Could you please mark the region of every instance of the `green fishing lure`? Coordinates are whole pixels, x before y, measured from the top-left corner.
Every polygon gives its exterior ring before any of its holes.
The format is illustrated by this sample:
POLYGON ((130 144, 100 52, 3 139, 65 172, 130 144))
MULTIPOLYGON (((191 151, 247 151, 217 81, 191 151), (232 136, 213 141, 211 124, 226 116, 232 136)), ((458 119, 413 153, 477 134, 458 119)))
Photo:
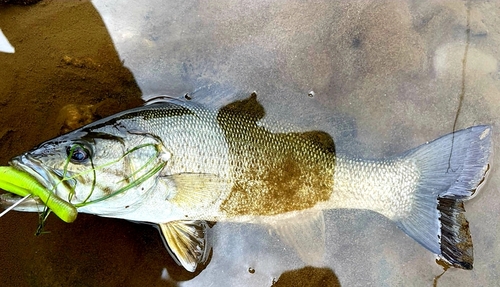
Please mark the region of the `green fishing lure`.
POLYGON ((16 169, 10 166, 0 166, 0 188, 23 197, 31 194, 32 196, 37 197, 51 210, 62 220, 69 223, 74 221, 77 216, 77 211, 75 207, 42 186, 37 180, 27 173, 16 169))

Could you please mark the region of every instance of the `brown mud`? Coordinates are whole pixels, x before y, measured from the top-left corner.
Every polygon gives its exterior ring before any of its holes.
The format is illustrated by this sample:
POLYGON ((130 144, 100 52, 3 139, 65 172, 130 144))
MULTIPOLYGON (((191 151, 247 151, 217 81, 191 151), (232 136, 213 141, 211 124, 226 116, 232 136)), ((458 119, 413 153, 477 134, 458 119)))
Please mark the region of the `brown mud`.
POLYGON ((300 269, 289 271, 284 272, 279 278, 272 286, 275 287, 286 287, 290 286, 301 287, 341 287, 340 283, 337 277, 331 269, 325 268, 316 268, 309 266, 300 269), (308 278, 308 281, 302 280, 296 280, 299 278, 308 278))
MULTIPOLYGON (((0 54, 0 164, 5 166, 10 158, 44 141, 89 122, 142 104, 141 93, 130 71, 123 66, 99 14, 89 1, 44 1, 30 6, 16 6, 0 3, 0 27, 16 50, 14 54, 0 54)), ((163 245, 157 231, 150 226, 80 214, 75 224, 65 224, 52 214, 45 228, 49 233, 36 237, 34 233, 38 222, 37 214, 11 212, 0 219, 0 256, 2 263, 0 269, 0 286, 176 286, 172 282, 160 280, 161 271, 164 266, 172 266, 171 277, 183 272, 172 260, 163 245)))

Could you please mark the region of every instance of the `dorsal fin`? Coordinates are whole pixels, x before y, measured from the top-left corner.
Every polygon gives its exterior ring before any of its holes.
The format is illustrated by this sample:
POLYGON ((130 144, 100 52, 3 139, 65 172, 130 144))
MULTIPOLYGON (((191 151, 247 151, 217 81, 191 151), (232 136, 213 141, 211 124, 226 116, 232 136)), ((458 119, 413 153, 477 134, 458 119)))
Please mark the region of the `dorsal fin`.
POLYGON ((186 102, 188 100, 181 96, 176 97, 167 95, 150 95, 148 96, 144 96, 143 98, 145 102, 144 105, 146 106, 154 104, 163 103, 172 103, 184 105, 186 102))
POLYGON ((241 124, 257 125, 257 121, 263 119, 265 115, 265 111, 263 106, 257 101, 257 96, 256 92, 252 92, 248 98, 241 100, 233 102, 225 106, 219 111, 219 115, 227 114, 236 115, 247 118, 251 121, 248 122, 242 122, 241 124))

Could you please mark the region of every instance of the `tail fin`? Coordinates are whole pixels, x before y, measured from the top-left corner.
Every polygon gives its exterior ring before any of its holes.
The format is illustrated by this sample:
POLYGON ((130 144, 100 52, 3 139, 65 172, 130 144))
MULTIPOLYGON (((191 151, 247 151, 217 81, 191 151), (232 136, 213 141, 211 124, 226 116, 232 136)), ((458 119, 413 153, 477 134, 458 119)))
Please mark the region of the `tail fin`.
POLYGON ((489 168, 488 162, 491 149, 491 126, 474 126, 442 137, 407 152, 404 156, 407 160, 413 161, 419 169, 420 176, 415 195, 415 201, 408 216, 398 220, 398 226, 410 236, 450 265, 458 268, 473 269, 473 247, 468 224, 464 215, 465 211, 463 201, 470 199, 484 179, 489 168))

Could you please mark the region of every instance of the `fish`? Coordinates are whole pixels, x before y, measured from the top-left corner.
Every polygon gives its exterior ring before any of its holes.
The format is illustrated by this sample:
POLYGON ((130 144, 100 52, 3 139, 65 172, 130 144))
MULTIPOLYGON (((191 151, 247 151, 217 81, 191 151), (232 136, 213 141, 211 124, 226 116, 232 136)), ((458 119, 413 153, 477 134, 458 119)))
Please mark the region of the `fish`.
MULTIPOLYGON (((298 132, 288 125, 265 120, 265 108, 258 102, 256 93, 228 104, 216 111, 191 102, 166 99, 152 101, 143 106, 118 113, 42 143, 33 149, 10 159, 10 166, 33 177, 57 200, 67 202, 79 212, 157 225, 167 249, 177 263, 192 273, 206 263, 210 247, 207 235, 212 222, 230 222, 260 224, 268 227, 287 244, 294 248, 303 261, 310 264, 321 262, 325 246, 325 232, 324 211, 332 209, 353 209, 374 211, 393 221, 401 230, 435 255, 439 261, 455 268, 473 269, 473 246, 468 223, 465 217, 464 201, 472 198, 484 183, 489 170, 492 128, 488 125, 478 125, 448 134, 398 155, 375 160, 349 157, 336 152, 334 140, 330 134, 317 130, 298 132)), ((39 197, 33 196, 24 200, 15 210, 41 213, 46 207, 39 197)), ((18 197, 4 193, 0 197, 3 207, 13 205, 18 197)))

